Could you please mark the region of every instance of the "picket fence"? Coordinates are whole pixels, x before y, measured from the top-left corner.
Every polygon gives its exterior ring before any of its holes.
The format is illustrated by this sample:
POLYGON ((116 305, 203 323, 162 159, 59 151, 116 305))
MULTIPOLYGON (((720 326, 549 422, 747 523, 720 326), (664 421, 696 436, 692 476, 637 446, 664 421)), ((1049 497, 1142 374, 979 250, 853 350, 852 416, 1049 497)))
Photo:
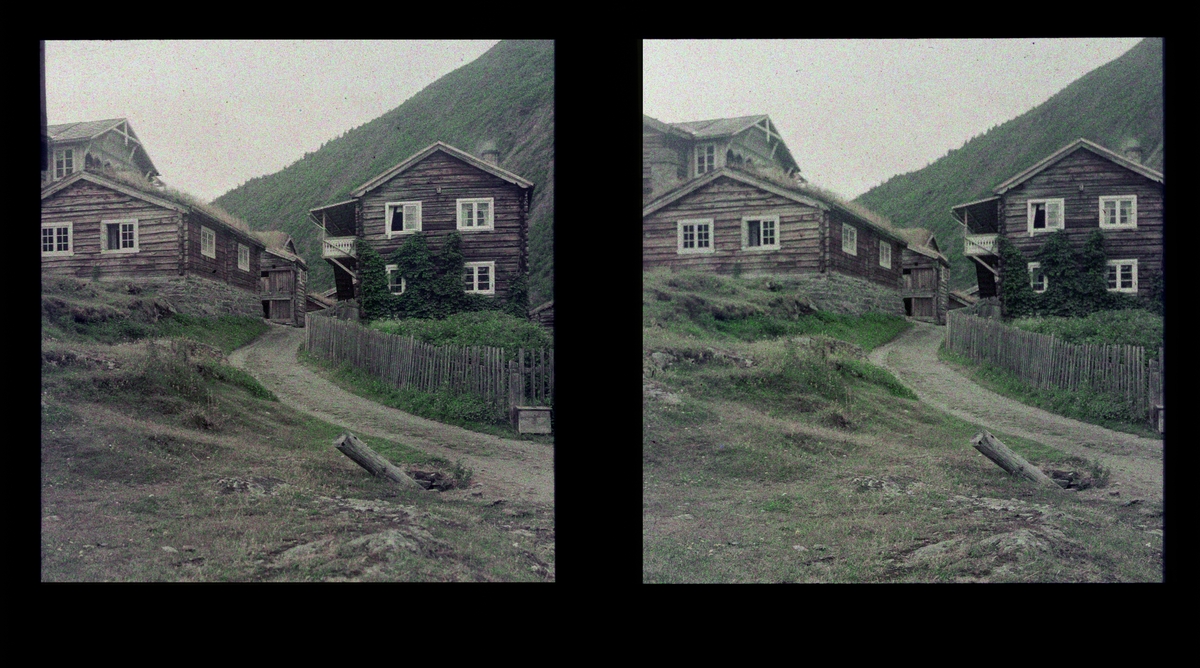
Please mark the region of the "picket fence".
POLYGON ((552 349, 506 351, 502 348, 479 346, 434 346, 414 339, 383 333, 349 321, 308 313, 306 317, 306 350, 314 356, 337 363, 347 363, 397 388, 409 388, 427 392, 447 389, 456 394, 471 393, 506 411, 515 406, 543 406, 551 404, 554 390, 554 354, 552 349))
POLYGON ((1163 405, 1163 377, 1164 349, 1159 347, 1157 359, 1147 359, 1144 348, 1130 345, 1080 345, 1063 343, 1053 336, 1026 331, 1001 324, 997 321, 951 311, 945 339, 947 349, 958 354, 1008 370, 1030 384, 1040 388, 1096 391, 1129 403, 1137 414, 1155 422, 1159 417, 1158 408, 1163 405))

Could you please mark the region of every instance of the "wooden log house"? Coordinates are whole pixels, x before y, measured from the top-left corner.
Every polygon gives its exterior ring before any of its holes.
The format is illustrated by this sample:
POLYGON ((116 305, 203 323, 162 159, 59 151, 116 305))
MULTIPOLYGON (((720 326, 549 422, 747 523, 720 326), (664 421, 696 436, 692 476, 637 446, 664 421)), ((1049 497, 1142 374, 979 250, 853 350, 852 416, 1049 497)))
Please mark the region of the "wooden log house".
MULTIPOLYGON (((352 191, 351 199, 310 210, 312 221, 323 229, 323 257, 333 266, 338 301, 361 298, 354 244, 356 240, 368 243, 386 259, 412 234, 425 235, 435 256, 439 252, 447 236, 456 231, 461 234, 464 259, 463 290, 501 300, 505 298, 513 280, 527 273, 527 218, 534 184, 498 166, 498 151, 485 152, 482 159, 438 141, 352 191)), ((389 286, 399 295, 405 288, 405 279, 389 269, 389 286)))
POLYGON ((265 244, 260 261, 260 287, 263 309, 263 317, 272 321, 303 328, 307 309, 307 264, 299 255, 290 235, 282 231, 272 230, 253 233, 265 244))
POLYGON ((42 244, 41 264, 43 275, 105 280, 109 279, 166 278, 190 275, 221 282, 255 294, 259 289, 259 268, 264 245, 242 222, 212 206, 173 191, 161 189, 137 175, 128 175, 111 171, 77 171, 44 187, 41 194, 42 244))
MULTIPOLYGON (((1028 258, 1033 258, 1046 241, 1046 235, 1063 230, 1073 246, 1082 247, 1096 228, 1105 236, 1104 248, 1108 261, 1108 290, 1148 297, 1151 280, 1163 270, 1163 173, 1141 164, 1140 151, 1134 150, 1121 155, 1082 137, 995 187, 993 196, 953 207, 952 216, 965 227, 964 254, 975 262, 980 298, 1001 296, 1000 278, 1014 268, 1000 268, 996 242, 1002 234, 1028 258)), ((1016 268, 1016 280, 1029 280, 1036 293, 1047 289, 1046 278, 1037 262, 1029 261, 1026 267, 1016 268)))
POLYGON ((47 126, 46 135, 48 142, 48 166, 41 174, 41 182, 43 187, 86 169, 105 168, 135 172, 150 180, 160 174, 127 119, 117 118, 103 120, 67 123, 47 126))
POLYGON ((948 277, 949 271, 949 261, 940 251, 935 237, 929 230, 922 228, 910 228, 897 231, 907 240, 908 245, 903 251, 901 260, 903 283, 901 293, 906 315, 915 319, 940 325, 946 324, 946 313, 949 307, 948 277))
POLYGON ((901 253, 908 243, 893 229, 820 190, 799 184, 784 175, 773 177, 770 170, 749 170, 745 168, 724 167, 692 180, 654 200, 643 208, 643 270, 661 267, 696 269, 740 276, 789 275, 839 275, 853 280, 846 284, 885 290, 886 311, 901 313, 901 253))

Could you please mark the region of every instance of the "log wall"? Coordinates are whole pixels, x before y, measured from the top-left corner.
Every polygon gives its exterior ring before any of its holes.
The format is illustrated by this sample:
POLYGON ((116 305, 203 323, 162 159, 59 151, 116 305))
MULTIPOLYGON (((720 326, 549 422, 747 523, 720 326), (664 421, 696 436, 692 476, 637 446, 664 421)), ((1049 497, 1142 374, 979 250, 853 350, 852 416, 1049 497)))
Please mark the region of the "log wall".
POLYGON ((873 227, 854 219, 838 211, 830 211, 828 230, 828 270, 864 278, 879 285, 899 290, 901 286, 903 245, 879 234, 873 227), (843 250, 843 224, 847 224, 857 229, 857 254, 851 255, 843 250), (888 244, 892 246, 890 268, 881 266, 879 262, 880 244, 888 244))

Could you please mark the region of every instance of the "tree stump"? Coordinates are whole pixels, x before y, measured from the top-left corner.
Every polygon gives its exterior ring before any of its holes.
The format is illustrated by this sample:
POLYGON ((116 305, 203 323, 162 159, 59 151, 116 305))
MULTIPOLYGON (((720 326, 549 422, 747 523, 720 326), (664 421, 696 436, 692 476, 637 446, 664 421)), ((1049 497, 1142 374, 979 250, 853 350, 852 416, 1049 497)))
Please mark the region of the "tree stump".
POLYGON ((1038 484, 1049 485, 1059 490, 1059 485, 1037 468, 1012 451, 989 432, 984 431, 975 435, 970 442, 982 454, 1011 474, 1018 475, 1038 484))
POLYGON ((375 476, 386 478, 395 482, 423 490, 422 486, 369 447, 349 432, 345 432, 333 442, 334 447, 375 476))

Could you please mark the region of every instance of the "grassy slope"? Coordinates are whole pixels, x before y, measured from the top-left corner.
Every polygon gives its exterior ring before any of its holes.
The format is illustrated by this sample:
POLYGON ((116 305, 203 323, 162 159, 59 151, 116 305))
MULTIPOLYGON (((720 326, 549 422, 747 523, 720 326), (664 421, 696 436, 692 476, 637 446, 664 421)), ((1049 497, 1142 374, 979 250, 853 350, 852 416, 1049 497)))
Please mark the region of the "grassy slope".
POLYGON ((1124 139, 1132 136, 1141 142, 1146 165, 1162 170, 1164 157, 1162 39, 1146 39, 1119 58, 1087 74, 1039 106, 966 142, 963 146, 921 170, 896 176, 859 197, 856 201, 885 216, 901 227, 925 227, 935 232, 941 248, 951 261, 951 289, 962 289, 975 284, 974 266, 962 256, 962 228, 948 214, 952 206, 992 195, 993 187, 1082 136, 1118 152, 1124 139))
MULTIPOLYGON (((778 337, 747 338, 731 335, 712 325, 718 312, 727 324, 750 315, 765 321, 803 325, 770 291, 752 281, 645 273, 643 289, 643 581, 648 582, 1132 581, 1161 580, 1161 536, 1148 536, 1143 527, 1159 522, 1160 507, 1148 514, 1021 483, 973 451, 968 441, 980 428, 929 409, 889 382, 885 371, 861 373, 870 364, 847 365, 842 357, 812 354, 778 337), (650 354, 667 351, 677 360, 661 370, 650 354)), ((998 434, 1006 444, 1035 463, 1101 474, 1098 468, 1029 440, 998 434)), ((833 338, 878 340, 879 319, 842 320, 833 338)))
POLYGON ((529 226, 531 304, 552 298, 553 266, 554 136, 554 42, 504 41, 474 61, 446 75, 393 110, 334 139, 278 173, 250 180, 213 201, 248 222, 253 229, 282 229, 293 236, 312 273, 310 289, 316 292, 333 286, 332 272, 320 255, 320 231, 307 220, 308 209, 346 199, 351 190, 436 141, 442 141, 474 154, 483 141, 494 140, 501 154, 500 166, 535 183, 529 226))

